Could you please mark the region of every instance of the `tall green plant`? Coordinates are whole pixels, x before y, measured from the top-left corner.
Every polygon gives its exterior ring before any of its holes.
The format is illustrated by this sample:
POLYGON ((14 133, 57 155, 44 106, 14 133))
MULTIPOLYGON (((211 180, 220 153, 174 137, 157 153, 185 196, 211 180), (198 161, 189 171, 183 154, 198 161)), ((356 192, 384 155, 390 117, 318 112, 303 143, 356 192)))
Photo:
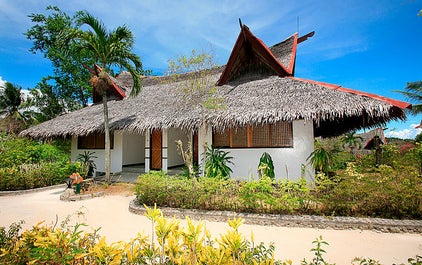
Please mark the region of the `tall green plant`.
POLYGON ((232 173, 232 169, 227 164, 233 164, 232 159, 234 157, 229 156, 229 152, 224 151, 213 147, 215 146, 211 146, 206 152, 205 175, 206 177, 215 178, 221 178, 225 179, 229 178, 231 173, 232 173))
POLYGON ((78 154, 78 155, 76 160, 81 162, 86 177, 93 176, 93 173, 96 168, 96 165, 94 159, 98 157, 94 156, 95 152, 86 151, 85 150, 83 154, 78 154))
POLYGON ((260 178, 265 177, 269 177, 269 178, 274 180, 275 178, 274 166, 273 161, 270 155, 266 152, 264 152, 261 157, 260 160, 258 167, 258 173, 260 177, 260 178))
POLYGON ((321 143, 320 141, 316 140, 315 141, 315 147, 313 152, 308 156, 307 160, 310 161, 314 169, 318 172, 328 173, 330 169, 331 165, 330 165, 333 161, 333 157, 332 153, 325 148, 321 143))

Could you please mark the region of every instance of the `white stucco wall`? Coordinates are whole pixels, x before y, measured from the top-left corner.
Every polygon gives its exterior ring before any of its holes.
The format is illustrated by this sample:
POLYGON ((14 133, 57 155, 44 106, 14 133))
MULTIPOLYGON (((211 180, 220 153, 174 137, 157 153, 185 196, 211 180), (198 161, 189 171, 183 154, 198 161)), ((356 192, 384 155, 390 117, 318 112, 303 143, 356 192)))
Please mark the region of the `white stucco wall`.
POLYGON ((123 146, 122 155, 123 155, 122 159, 123 165, 143 164, 145 161, 145 137, 144 135, 136 134, 131 134, 123 133, 123 146))
POLYGON ((189 139, 188 135, 181 130, 177 128, 169 128, 167 132, 167 149, 168 167, 179 166, 184 164, 184 162, 182 157, 179 153, 175 141, 179 140, 183 141, 184 149, 188 143, 189 139))
MULTIPOLYGON (((117 172, 122 172, 122 156, 123 136, 122 132, 118 131, 114 133, 114 147, 111 151, 111 166, 110 170, 112 173, 117 172)), ((104 172, 105 168, 104 149, 77 149, 77 137, 72 137, 71 156, 72 161, 76 161, 77 155, 82 154, 86 151, 95 152, 96 159, 94 159, 97 169, 95 170, 104 172)))
MULTIPOLYGON (((288 178, 292 180, 300 178, 302 174, 302 165, 306 165, 305 175, 308 180, 312 180, 312 170, 306 159, 314 149, 313 125, 312 122, 306 122, 303 120, 293 121, 293 148, 247 148, 237 149, 233 148, 229 149, 223 149, 224 151, 228 151, 233 158, 234 165, 229 165, 233 171, 231 175, 233 178, 246 179, 258 178, 257 167, 258 169, 259 159, 265 151, 271 155, 275 169, 275 174, 277 179, 283 179, 288 178)), ((205 130, 203 127, 199 135, 200 147, 205 140, 210 144, 212 143, 212 136, 209 128, 206 135, 204 135, 205 130)))

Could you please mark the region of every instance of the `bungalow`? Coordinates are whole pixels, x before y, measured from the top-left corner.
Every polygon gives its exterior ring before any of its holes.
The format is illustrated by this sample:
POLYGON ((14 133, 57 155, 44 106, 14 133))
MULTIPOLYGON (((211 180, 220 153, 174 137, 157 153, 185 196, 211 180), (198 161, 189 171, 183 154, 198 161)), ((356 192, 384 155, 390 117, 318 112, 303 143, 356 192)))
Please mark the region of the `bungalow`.
MULTIPOLYGON (((108 103, 110 124, 112 133, 111 172, 121 172, 124 165, 145 164, 145 172, 161 169, 165 171, 172 167, 183 165, 182 157, 178 153, 175 141, 180 139, 185 143, 192 142, 196 161, 200 162, 204 144, 213 145, 229 152, 234 158, 233 177, 250 178, 257 175, 257 167, 260 156, 265 152, 269 153, 274 161, 276 178, 298 178, 305 172, 309 179, 312 171, 306 159, 314 149, 314 136, 334 136, 353 130, 378 126, 393 120, 406 118, 404 109, 412 107, 407 103, 346 88, 337 85, 300 78, 294 76, 297 45, 314 34, 312 33, 299 38, 297 33, 269 48, 254 35, 247 26, 241 24, 241 30, 226 65, 206 72, 215 87, 215 97, 222 99, 223 108, 208 109, 185 100, 185 94, 178 89, 194 78, 195 73, 189 73, 177 77, 159 76, 144 77, 142 92, 136 97, 127 97, 133 84, 129 74, 125 72, 112 79, 114 83, 111 90, 114 95, 113 99, 108 103)), ((72 137, 72 160, 76 159, 77 154, 87 150, 95 151, 97 169, 104 172, 104 129, 101 103, 93 105, 71 113, 66 114, 23 131, 20 135, 38 138, 61 137, 72 137)), ((94 95, 96 102, 101 99, 94 95)))

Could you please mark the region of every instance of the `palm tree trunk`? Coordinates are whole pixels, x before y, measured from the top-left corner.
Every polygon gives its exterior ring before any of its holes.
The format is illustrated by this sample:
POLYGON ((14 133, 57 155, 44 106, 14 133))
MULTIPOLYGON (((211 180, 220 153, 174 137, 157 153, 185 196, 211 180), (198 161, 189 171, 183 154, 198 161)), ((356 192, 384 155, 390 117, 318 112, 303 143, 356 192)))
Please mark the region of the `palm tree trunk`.
POLYGON ((107 93, 105 91, 103 94, 103 107, 104 121, 105 141, 105 168, 106 174, 105 179, 108 185, 109 184, 111 183, 110 173, 111 157, 110 132, 108 116, 107 94, 107 93))

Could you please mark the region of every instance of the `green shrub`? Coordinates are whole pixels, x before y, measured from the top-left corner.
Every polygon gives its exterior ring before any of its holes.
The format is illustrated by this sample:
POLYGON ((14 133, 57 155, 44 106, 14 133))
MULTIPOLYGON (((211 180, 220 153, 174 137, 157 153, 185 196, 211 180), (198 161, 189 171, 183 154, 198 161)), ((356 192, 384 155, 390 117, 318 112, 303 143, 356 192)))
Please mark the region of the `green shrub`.
POLYGON ((211 146, 206 152, 205 173, 206 176, 212 178, 221 178, 225 179, 229 178, 231 173, 232 173, 232 169, 227 164, 233 164, 232 161, 233 157, 229 156, 229 152, 224 151, 213 147, 215 146, 211 146))
POLYGON ((254 181, 239 181, 232 179, 207 178, 191 179, 175 176, 168 176, 162 172, 151 172, 141 175, 138 179, 138 183, 136 187, 136 200, 139 205, 152 205, 156 204, 161 207, 170 207, 209 210, 225 210, 241 212, 270 213, 280 213, 307 212, 309 203, 311 200, 310 190, 305 180, 291 181, 286 180, 277 182, 268 178, 264 178, 254 181))
POLYGON ((19 166, 15 166, 8 168, 0 168, 0 190, 4 191, 13 190, 21 190, 30 189, 54 185, 57 184, 61 184, 73 173, 81 170, 81 163, 57 162, 53 163, 27 164, 19 166))
MULTIPOLYGON (((292 264, 291 260, 281 261, 274 258, 275 245, 271 243, 267 246, 262 242, 258 244, 254 243, 253 235, 250 240, 238 231, 243 222, 241 218, 228 219, 228 230, 214 239, 204 226, 203 222, 193 223, 190 218, 186 217, 186 227, 182 227, 177 219, 166 219, 158 208, 146 208, 145 215, 152 223, 152 231, 151 236, 139 234, 127 243, 123 241, 107 243, 106 238, 99 234, 99 229, 88 232, 82 228, 88 225, 82 224, 70 225, 65 221, 58 225, 45 225, 41 223, 22 232, 22 222, 11 224, 8 229, 0 226, 0 256, 2 265, 29 264, 89 264, 93 265, 110 264, 130 265, 135 264, 237 264, 266 264, 283 265, 292 264)), ((301 265, 329 265, 325 258, 327 242, 320 237, 311 243, 315 246, 309 251, 313 253, 312 260, 303 259, 301 265)), ((354 258, 350 264, 373 265, 381 264, 377 261, 369 258, 354 258)), ((409 265, 422 265, 422 257, 418 255, 407 260, 409 265)))
POLYGON ((264 152, 261 157, 259 162, 258 169, 258 173, 260 177, 268 177, 272 179, 275 179, 275 177, 273 161, 270 155, 266 152, 264 152))
POLYGON ((41 187, 64 183, 64 181, 71 173, 80 171, 81 167, 80 163, 70 163, 70 142, 67 140, 56 140, 49 143, 43 143, 29 139, 12 136, 5 134, 0 134, 0 190, 21 190, 41 187))
POLYGON ((350 216, 367 216, 393 218, 421 218, 422 198, 422 181, 416 170, 409 168, 402 168, 398 170, 386 165, 382 165, 377 169, 370 173, 361 173, 353 163, 348 165, 347 169, 339 174, 340 182, 328 192, 323 194, 319 194, 318 199, 324 207, 323 212, 326 214, 332 214, 350 216), (406 171, 406 175, 401 173, 406 171))

